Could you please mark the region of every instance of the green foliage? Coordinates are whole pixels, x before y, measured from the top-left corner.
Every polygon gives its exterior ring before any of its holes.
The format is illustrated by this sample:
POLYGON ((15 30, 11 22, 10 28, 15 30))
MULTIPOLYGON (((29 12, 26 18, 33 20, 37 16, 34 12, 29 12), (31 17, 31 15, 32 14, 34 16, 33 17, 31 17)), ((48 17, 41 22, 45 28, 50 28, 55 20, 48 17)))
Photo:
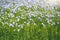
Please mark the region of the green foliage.
POLYGON ((30 8, 28 8, 24 6, 19 7, 20 8, 20 10, 17 10, 17 12, 15 13, 13 11, 11 11, 12 9, 10 9, 9 8, 5 10, 5 14, 2 15, 0 13, 1 17, 0 17, 0 40, 60 40, 60 17, 57 14, 56 12, 58 12, 54 9, 54 10, 45 10, 42 8, 37 7, 37 9, 34 9, 34 6, 30 8), (12 25, 12 23, 14 24, 12 25), (29 14, 30 13, 30 14, 29 14), (51 16, 50 15, 51 15, 51 16), (53 16, 52 16, 53 15, 53 16), (14 22, 14 23, 13 22, 14 22), (11 25, 10 25, 11 24, 11 25))

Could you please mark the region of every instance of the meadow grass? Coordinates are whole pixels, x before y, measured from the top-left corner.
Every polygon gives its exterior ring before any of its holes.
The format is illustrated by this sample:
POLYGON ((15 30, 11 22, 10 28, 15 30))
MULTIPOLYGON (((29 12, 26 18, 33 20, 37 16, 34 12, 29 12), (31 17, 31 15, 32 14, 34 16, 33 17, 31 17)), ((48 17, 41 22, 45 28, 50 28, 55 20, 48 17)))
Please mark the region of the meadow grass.
MULTIPOLYGON (((56 9, 50 10, 49 9, 46 9, 46 10, 44 8, 41 8, 39 6, 35 9, 33 5, 31 8, 28 8, 24 6, 21 6, 19 7, 20 8, 14 11, 11 10, 11 8, 7 8, 7 9, 5 9, 5 12, 3 13, 3 11, 2 12, 0 11, 0 40, 60 40, 60 16, 58 16, 57 11, 56 9), (15 12, 16 11, 16 12, 15 12)), ((1 9, 0 9, 1 10, 1 9)), ((59 9, 58 9, 59 10, 59 9)))

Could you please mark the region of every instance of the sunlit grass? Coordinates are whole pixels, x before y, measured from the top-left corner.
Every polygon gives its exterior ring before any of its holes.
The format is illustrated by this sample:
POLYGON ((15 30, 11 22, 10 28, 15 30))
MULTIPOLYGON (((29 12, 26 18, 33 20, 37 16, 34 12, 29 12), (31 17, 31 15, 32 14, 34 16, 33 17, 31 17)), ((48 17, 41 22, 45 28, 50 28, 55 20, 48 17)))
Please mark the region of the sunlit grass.
POLYGON ((27 7, 23 5, 19 7, 15 10, 13 6, 3 10, 2 6, 0 9, 0 40, 60 40, 60 16, 58 16, 57 12, 59 12, 60 10, 56 8, 51 6, 50 8, 50 6, 46 6, 42 5, 44 7, 42 7, 39 5, 36 6, 32 5, 31 7, 27 7))

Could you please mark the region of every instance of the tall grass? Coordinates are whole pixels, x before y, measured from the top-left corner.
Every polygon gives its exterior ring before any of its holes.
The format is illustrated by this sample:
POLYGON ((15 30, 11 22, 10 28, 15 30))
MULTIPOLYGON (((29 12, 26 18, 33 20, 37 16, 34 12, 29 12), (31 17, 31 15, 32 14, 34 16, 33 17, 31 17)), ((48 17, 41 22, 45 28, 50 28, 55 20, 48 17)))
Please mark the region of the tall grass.
POLYGON ((0 7, 0 40, 60 40, 60 15, 59 17, 57 13, 59 9, 58 10, 54 8, 55 9, 50 10, 49 8, 48 10, 48 6, 46 9, 42 8, 39 6, 38 5, 36 9, 33 5, 31 8, 27 8, 26 6, 20 6, 20 8, 19 6, 17 10, 13 10, 10 8, 6 8, 8 9, 2 10, 0 7))

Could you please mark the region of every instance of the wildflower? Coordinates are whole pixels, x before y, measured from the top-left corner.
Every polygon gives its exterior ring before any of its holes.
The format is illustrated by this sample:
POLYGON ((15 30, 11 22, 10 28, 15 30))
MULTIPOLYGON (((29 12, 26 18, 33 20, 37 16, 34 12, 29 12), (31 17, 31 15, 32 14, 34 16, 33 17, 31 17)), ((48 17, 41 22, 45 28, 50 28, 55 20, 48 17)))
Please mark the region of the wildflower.
POLYGON ((14 27, 14 24, 10 24, 9 26, 14 27))
POLYGON ((56 12, 58 13, 58 16, 60 16, 60 12, 56 12))
POLYGON ((18 29, 18 33, 20 30, 21 29, 18 29))
POLYGON ((9 15, 8 13, 8 17, 14 17, 14 14, 10 13, 9 15))
POLYGON ((41 23, 44 28, 45 26, 45 24, 43 23, 41 23))

